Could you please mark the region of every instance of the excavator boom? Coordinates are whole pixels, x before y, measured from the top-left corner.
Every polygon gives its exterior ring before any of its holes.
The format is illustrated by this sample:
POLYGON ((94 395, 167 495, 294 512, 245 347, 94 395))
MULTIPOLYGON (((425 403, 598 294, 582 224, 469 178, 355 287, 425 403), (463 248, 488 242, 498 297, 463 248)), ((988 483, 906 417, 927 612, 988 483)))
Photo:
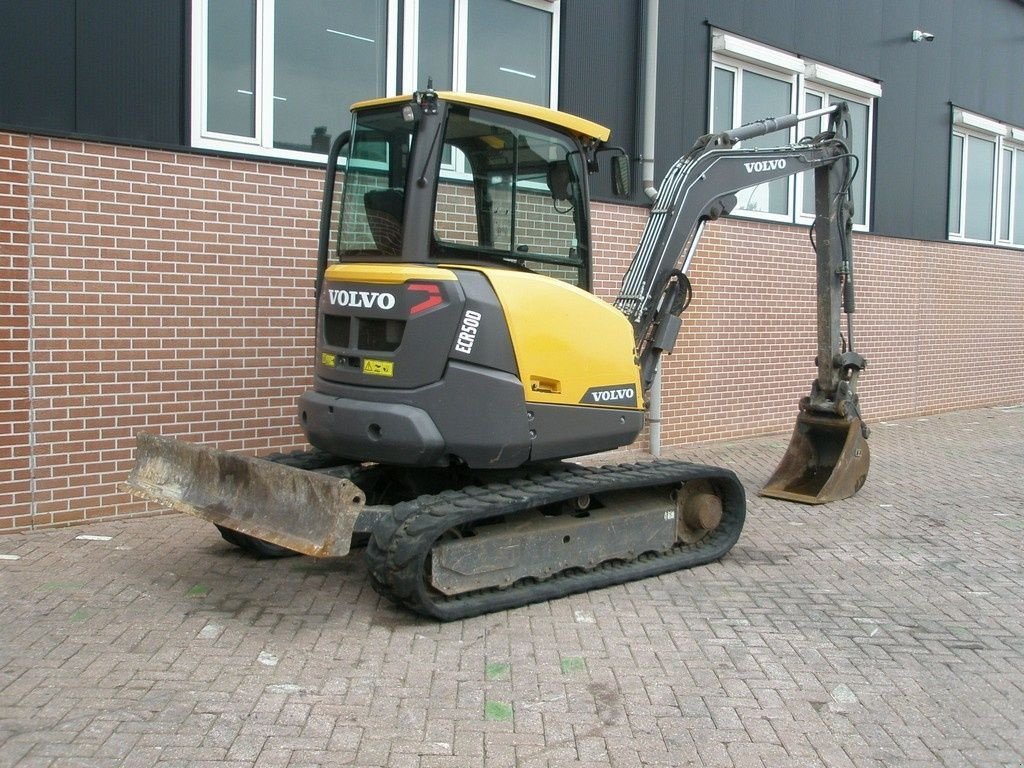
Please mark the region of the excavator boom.
POLYGON ((867 361, 853 350, 852 315, 855 309, 853 284, 851 184, 855 159, 849 149, 851 123, 845 103, 810 112, 762 120, 722 133, 702 136, 691 151, 671 167, 662 183, 634 260, 624 276, 616 303, 633 325, 644 386, 650 388, 662 354, 673 350, 681 325, 680 314, 688 302, 690 288, 686 274, 707 221, 729 214, 736 202, 735 193, 741 189, 806 171, 812 172, 815 186, 814 248, 816 257, 817 331, 817 374, 809 396, 802 401, 790 449, 761 493, 792 501, 821 503, 853 495, 865 481, 868 469, 867 429, 859 417, 856 380, 867 361), (797 144, 769 149, 745 149, 735 146, 745 139, 782 130, 829 114, 829 129, 797 144), (844 340, 840 319, 844 309, 849 322, 844 340))

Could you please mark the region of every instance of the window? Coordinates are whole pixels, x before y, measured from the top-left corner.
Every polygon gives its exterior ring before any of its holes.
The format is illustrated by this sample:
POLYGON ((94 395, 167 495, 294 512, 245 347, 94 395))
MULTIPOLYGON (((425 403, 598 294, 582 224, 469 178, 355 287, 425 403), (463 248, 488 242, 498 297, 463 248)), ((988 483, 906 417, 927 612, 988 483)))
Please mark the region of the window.
MULTIPOLYGON (((852 122, 853 152, 860 161, 852 186, 855 228, 866 229, 869 223, 873 116, 875 100, 881 96, 881 88, 875 81, 796 56, 719 30, 712 31, 712 62, 710 131, 715 132, 729 129, 757 119, 815 110, 844 100, 848 105, 852 122)), ((737 194, 738 202, 733 213, 771 220, 810 223, 814 220, 813 180, 807 172, 793 178, 782 179, 748 188, 737 194)), ((827 116, 819 122, 807 121, 787 135, 776 133, 745 140, 745 147, 770 147, 794 141, 799 137, 815 134, 827 126, 827 116)))
MULTIPOLYGON (((588 286, 588 230, 583 198, 584 161, 575 144, 556 132, 486 108, 449 103, 441 155, 457 153, 464 159, 465 177, 442 180, 436 195, 430 243, 418 242, 424 256, 443 263, 486 262, 523 267, 584 287, 588 286)), ((419 168, 433 150, 436 134, 416 132, 416 124, 406 120, 400 103, 359 112, 353 123, 347 161, 345 184, 332 190, 332 228, 336 233, 335 254, 339 261, 392 258, 402 254, 407 171, 410 166, 419 168)))
MULTIPOLYGON (((794 112, 793 100, 796 90, 795 75, 786 76, 750 66, 730 66, 719 62, 713 68, 714 109, 711 130, 715 132, 729 129, 764 117, 785 115, 794 112)), ((774 181, 748 188, 738 193, 736 211, 761 214, 765 218, 792 221, 792 183, 790 179, 779 179, 774 181)), ((750 148, 770 147, 789 142, 790 138, 776 134, 768 134, 746 140, 744 146, 750 148)))
POLYGON ((349 107, 354 101, 395 93, 397 0, 192 0, 192 142, 195 146, 287 158, 305 159, 327 153, 332 138, 349 125, 349 107))
MULTIPOLYGON (((852 127, 850 148, 858 160, 857 171, 852 181, 851 191, 854 204, 854 225, 866 228, 868 223, 868 213, 870 209, 870 186, 868 182, 871 175, 870 161, 872 150, 872 104, 857 100, 855 96, 825 85, 805 80, 803 111, 809 111, 840 102, 847 102, 852 127)), ((812 223, 814 214, 813 181, 809 173, 802 173, 796 183, 802 188, 799 218, 806 223, 812 223)), ((803 122, 802 137, 827 129, 828 119, 823 117, 818 125, 811 121, 803 122)))
POLYGON ((192 145, 199 147, 290 159, 323 159, 334 137, 349 126, 349 106, 356 101, 424 88, 430 78, 437 90, 472 91, 550 106, 556 106, 560 0, 192 0, 192 145), (399 81, 398 65, 400 48, 403 68, 399 81), (399 36, 400 14, 405 21, 399 36))
POLYGON ((1024 247, 1024 129, 1014 127, 959 109, 954 109, 950 165, 949 238, 954 239, 1019 247, 1024 247))
POLYGON ((553 107, 557 104, 557 87, 560 0, 406 0, 404 80, 407 91, 425 87, 429 78, 437 89, 475 92, 553 107))

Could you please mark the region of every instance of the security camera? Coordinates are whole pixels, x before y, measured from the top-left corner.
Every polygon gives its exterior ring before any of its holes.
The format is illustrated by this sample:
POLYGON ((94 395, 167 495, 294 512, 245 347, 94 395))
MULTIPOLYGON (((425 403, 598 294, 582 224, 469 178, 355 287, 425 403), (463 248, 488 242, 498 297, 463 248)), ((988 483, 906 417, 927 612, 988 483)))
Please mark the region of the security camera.
POLYGON ((912 33, 912 41, 917 42, 924 41, 929 42, 933 41, 935 36, 932 33, 919 30, 914 30, 912 33))

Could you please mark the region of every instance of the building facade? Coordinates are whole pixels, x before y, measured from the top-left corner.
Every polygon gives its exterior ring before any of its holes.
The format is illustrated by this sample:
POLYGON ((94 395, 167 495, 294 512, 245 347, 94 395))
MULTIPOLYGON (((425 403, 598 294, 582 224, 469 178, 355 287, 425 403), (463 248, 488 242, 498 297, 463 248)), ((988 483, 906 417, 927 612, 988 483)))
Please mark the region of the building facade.
MULTIPOLYGON (((483 92, 553 106, 605 124, 636 161, 633 199, 618 199, 596 182, 594 291, 612 298, 642 230, 650 202, 643 191, 702 134, 758 118, 846 101, 852 110, 859 167, 853 191, 856 205, 857 347, 870 361, 859 385, 867 422, 1022 400, 1024 249, 1024 5, 1016 0, 864 0, 731 0, 176 0, 0 0, 7 22, 0 30, 0 364, 0 531, 155 511, 118 490, 132 460, 135 433, 143 429, 255 454, 301 447, 294 402, 310 380, 317 211, 325 146, 347 126, 349 103, 426 86, 483 92)), ((788 430, 814 375, 814 259, 807 242, 810 207, 802 178, 744 190, 733 217, 710 224, 690 274, 696 292, 676 352, 663 364, 662 446, 788 430)))

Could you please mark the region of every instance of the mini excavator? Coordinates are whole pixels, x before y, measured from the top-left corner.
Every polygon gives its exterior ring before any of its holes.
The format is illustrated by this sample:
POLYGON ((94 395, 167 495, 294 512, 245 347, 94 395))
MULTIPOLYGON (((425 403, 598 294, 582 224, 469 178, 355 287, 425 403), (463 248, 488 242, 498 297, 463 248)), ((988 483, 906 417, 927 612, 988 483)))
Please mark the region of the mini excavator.
POLYGON ((692 289, 686 274, 706 223, 732 211, 739 190, 804 171, 814 175, 816 213, 811 236, 817 262, 817 375, 801 405, 789 448, 762 494, 797 502, 820 503, 850 496, 865 483, 870 459, 855 386, 866 361, 852 349, 852 324, 844 337, 839 314, 854 312, 850 185, 856 162, 849 148, 851 124, 845 105, 760 121, 702 138, 668 170, 616 301, 609 303, 590 293, 592 256, 588 178, 606 155, 616 192, 628 191, 629 159, 609 142, 610 130, 580 117, 510 100, 428 89, 413 95, 355 103, 351 128, 336 139, 328 157, 319 234, 313 386, 298 399, 298 419, 313 450, 256 459, 151 434, 139 433, 136 462, 125 486, 134 494, 215 523, 227 541, 258 555, 340 556, 364 543, 372 584, 382 595, 418 613, 444 620, 473 616, 717 561, 739 538, 746 510, 744 487, 730 469, 664 460, 600 467, 567 461, 631 444, 644 426, 646 400, 662 355, 673 351, 692 289), (738 147, 744 139, 791 128, 806 120, 828 121, 817 136, 769 150, 738 147))

